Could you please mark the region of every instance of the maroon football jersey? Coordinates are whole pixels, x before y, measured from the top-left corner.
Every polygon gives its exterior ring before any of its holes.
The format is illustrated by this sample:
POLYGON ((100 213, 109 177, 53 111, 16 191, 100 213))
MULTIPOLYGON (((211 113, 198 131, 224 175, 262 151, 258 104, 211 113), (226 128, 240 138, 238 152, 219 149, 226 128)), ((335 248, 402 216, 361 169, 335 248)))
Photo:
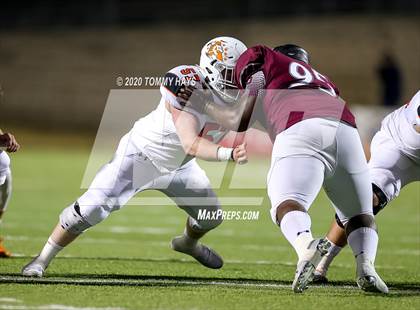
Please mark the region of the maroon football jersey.
POLYGON ((264 92, 258 92, 263 95, 257 100, 257 104, 262 103, 268 129, 270 136, 274 140, 277 134, 302 120, 317 117, 338 119, 356 128, 355 119, 343 100, 338 97, 340 91, 327 77, 321 74, 307 64, 289 57, 264 46, 257 46, 247 49, 238 60, 235 70, 235 80, 239 89, 246 89, 251 80, 252 75, 259 71, 263 72, 265 79, 264 92))

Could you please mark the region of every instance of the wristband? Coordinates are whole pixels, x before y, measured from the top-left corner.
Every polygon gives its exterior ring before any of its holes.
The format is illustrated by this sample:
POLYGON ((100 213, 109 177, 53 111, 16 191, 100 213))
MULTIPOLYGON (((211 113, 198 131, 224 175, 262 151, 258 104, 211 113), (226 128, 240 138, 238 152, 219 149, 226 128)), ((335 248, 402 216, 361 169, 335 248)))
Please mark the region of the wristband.
POLYGON ((233 160, 233 148, 218 147, 220 148, 217 149, 217 160, 220 161, 226 161, 233 160))

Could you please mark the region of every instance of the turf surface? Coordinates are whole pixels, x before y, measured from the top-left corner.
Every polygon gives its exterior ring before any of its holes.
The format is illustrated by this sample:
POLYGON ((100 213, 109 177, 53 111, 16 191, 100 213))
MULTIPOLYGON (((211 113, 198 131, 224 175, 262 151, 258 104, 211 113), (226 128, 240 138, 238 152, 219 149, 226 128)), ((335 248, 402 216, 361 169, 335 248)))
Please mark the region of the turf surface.
MULTIPOLYGON (((313 286, 301 295, 293 294, 290 287, 294 272, 296 257, 292 249, 269 218, 267 200, 260 206, 225 206, 226 210, 260 210, 259 220, 226 220, 219 228, 205 237, 204 242, 218 251, 225 258, 225 266, 217 271, 206 269, 188 257, 172 251, 168 245, 172 237, 182 232, 186 216, 184 212, 172 205, 160 206, 128 206, 85 234, 80 239, 60 253, 50 266, 46 277, 41 280, 30 280, 20 277, 20 268, 40 250, 58 218, 58 214, 82 192, 80 185, 90 152, 82 148, 36 148, 23 151, 13 157, 14 189, 13 198, 0 230, 6 244, 15 254, 14 258, 0 260, 0 309, 65 309, 98 308, 153 309, 310 309, 362 309, 381 308, 420 309, 420 194, 419 183, 413 184, 403 190, 400 197, 390 204, 378 218, 380 245, 376 263, 378 271, 389 285, 391 292, 387 297, 363 293, 357 289, 354 282, 355 268, 352 255, 347 247, 336 260, 329 273, 331 284, 327 286, 313 286)), ((264 189, 252 190, 253 185, 264 181, 268 163, 255 160, 233 173, 235 190, 227 191, 225 179, 219 192, 221 196, 265 196, 264 189)), ((311 208, 314 235, 322 236, 326 231, 334 213, 322 193, 311 208)), ((219 173, 214 163, 206 168, 211 177, 219 173)), ((142 194, 141 197, 161 195, 151 192, 142 194)))

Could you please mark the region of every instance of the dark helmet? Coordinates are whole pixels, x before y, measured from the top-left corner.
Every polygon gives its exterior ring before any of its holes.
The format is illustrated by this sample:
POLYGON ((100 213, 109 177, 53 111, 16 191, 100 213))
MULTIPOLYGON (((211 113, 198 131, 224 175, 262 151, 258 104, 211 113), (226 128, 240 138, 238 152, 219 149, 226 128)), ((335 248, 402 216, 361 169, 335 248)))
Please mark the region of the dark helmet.
POLYGON ((309 64, 309 54, 301 47, 297 45, 291 44, 286 44, 284 45, 278 46, 273 49, 274 51, 279 52, 287 56, 292 58, 306 63, 309 64))

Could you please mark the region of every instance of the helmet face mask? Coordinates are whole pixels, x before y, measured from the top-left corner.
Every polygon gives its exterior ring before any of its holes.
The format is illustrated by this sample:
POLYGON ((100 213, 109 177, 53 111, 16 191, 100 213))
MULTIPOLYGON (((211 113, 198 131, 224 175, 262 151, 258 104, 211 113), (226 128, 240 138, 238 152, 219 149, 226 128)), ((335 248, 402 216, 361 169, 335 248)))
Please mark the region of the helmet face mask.
POLYGON ((239 91, 236 86, 235 81, 235 65, 240 55, 246 50, 246 46, 240 41, 234 38, 228 37, 218 37, 205 44, 201 51, 200 64, 203 74, 208 82, 210 87, 215 90, 218 95, 226 102, 233 102, 239 97, 239 91))
POLYGON ((234 67, 227 66, 221 63, 214 65, 220 73, 214 84, 212 85, 215 90, 228 102, 235 101, 239 95, 239 91, 235 84, 234 67))

